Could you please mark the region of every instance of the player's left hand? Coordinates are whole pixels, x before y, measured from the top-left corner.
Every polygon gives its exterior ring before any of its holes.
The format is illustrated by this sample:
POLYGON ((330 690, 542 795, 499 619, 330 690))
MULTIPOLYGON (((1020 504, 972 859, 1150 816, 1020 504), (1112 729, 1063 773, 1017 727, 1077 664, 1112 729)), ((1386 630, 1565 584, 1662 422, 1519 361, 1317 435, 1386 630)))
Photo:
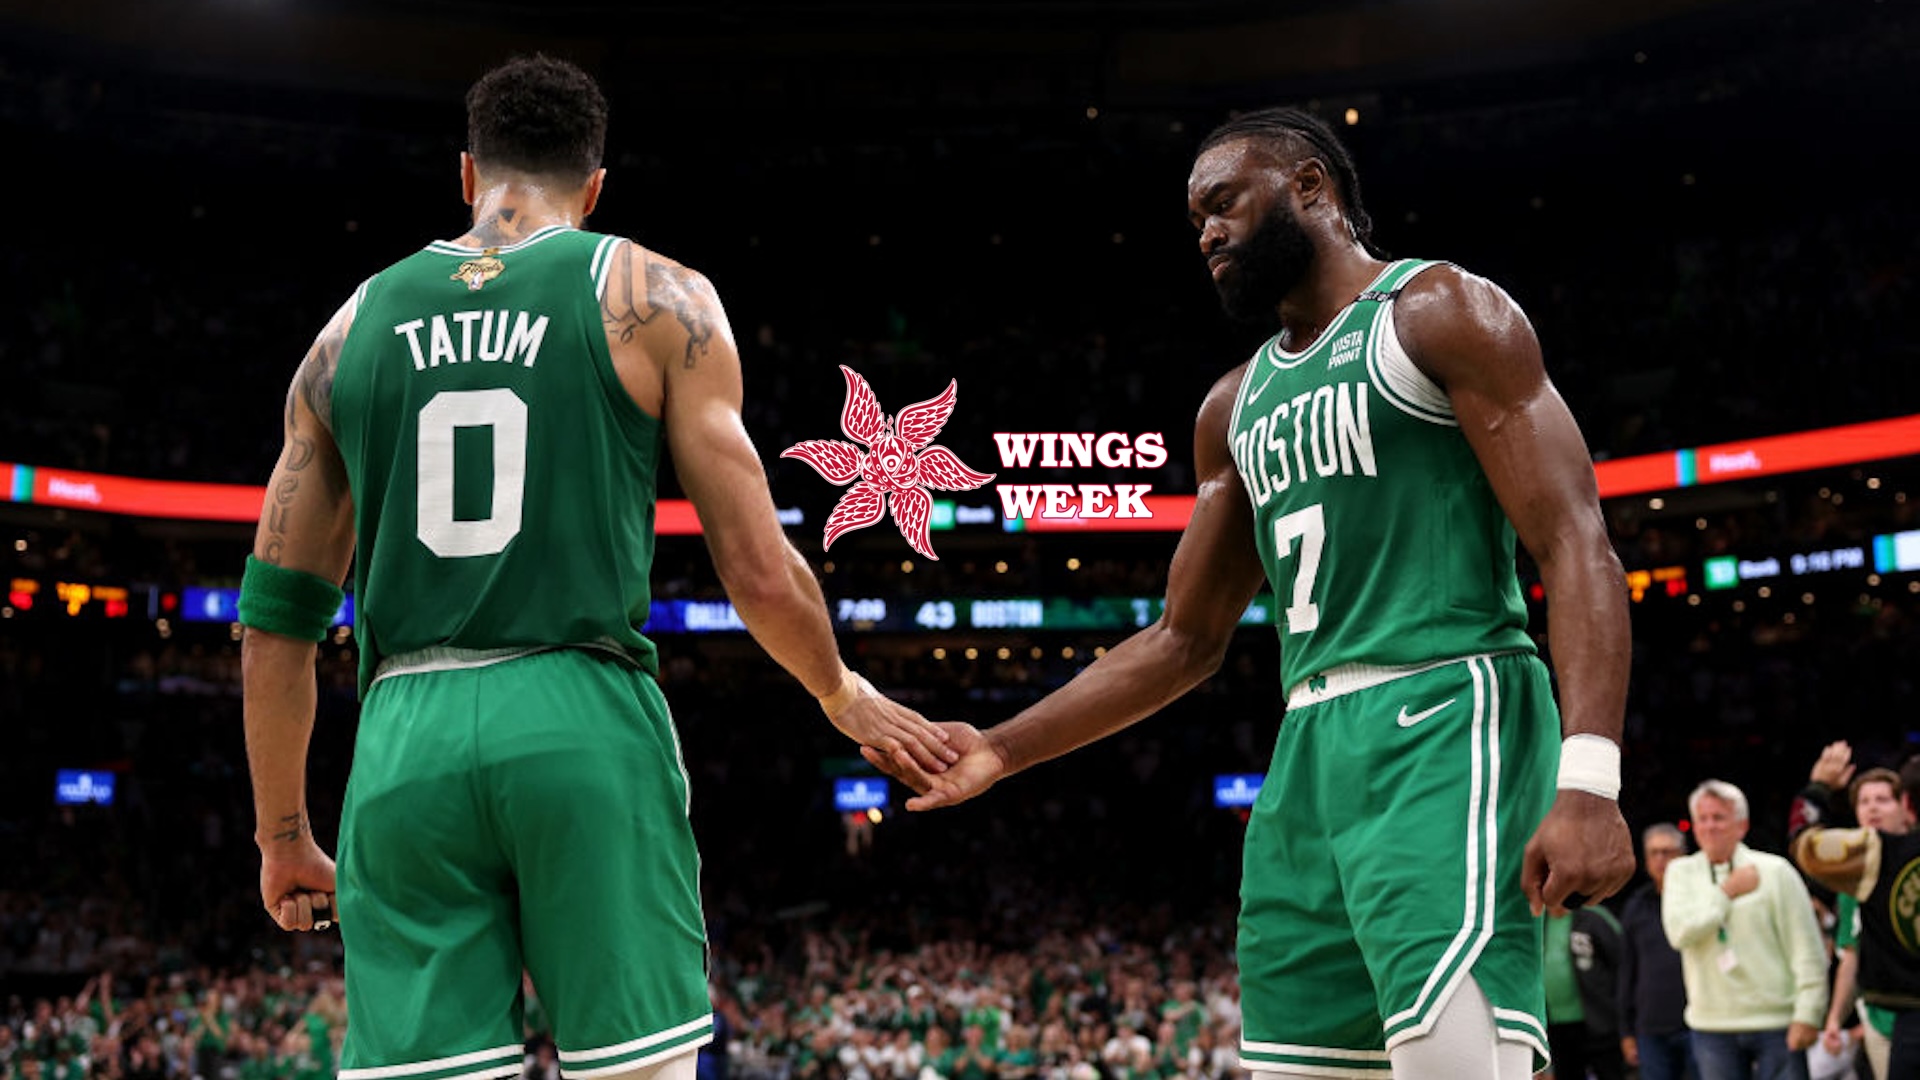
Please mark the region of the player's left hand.
POLYGON ((1796 1052, 1808 1049, 1813 1045, 1817 1037, 1817 1030, 1811 1024, 1795 1021, 1790 1023, 1786 1037, 1787 1045, 1790 1051, 1796 1052))
POLYGON ((308 834, 295 841, 269 840, 263 847, 260 887, 264 908, 281 929, 289 931, 325 930, 337 921, 335 861, 322 851, 308 834))
POLYGON ((1606 899, 1631 879, 1636 867, 1630 831, 1615 801, 1580 790, 1562 788, 1547 815, 1524 848, 1521 882, 1533 913, 1566 914, 1568 897, 1578 895, 1574 907, 1606 899))

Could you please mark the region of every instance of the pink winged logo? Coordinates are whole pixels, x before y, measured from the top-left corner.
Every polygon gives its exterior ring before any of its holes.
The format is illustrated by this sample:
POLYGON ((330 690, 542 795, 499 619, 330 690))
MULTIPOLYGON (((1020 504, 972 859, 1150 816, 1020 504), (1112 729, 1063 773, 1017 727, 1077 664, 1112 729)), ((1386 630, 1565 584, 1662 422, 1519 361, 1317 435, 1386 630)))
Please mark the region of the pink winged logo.
POLYGON ((840 535, 877 523, 890 509, 895 523, 911 547, 929 560, 938 560, 928 537, 933 502, 929 490, 957 491, 977 489, 995 476, 970 470, 950 449, 931 443, 952 414, 957 394, 956 379, 937 397, 904 407, 894 418, 885 414, 867 381, 850 367, 841 364, 848 392, 841 416, 841 431, 855 443, 832 440, 805 440, 785 450, 780 457, 803 460, 836 486, 853 483, 826 520, 823 546, 828 549, 840 535))

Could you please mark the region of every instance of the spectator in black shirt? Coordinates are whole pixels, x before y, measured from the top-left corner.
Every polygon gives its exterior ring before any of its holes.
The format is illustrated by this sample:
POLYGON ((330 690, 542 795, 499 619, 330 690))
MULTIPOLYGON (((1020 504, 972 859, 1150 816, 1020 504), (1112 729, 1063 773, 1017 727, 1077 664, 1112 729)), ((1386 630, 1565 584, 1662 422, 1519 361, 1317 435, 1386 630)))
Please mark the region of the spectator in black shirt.
POLYGON ((1618 994, 1622 1050, 1628 1064, 1639 1066, 1641 1080, 1678 1080, 1694 1071, 1689 1033, 1684 1018, 1686 995, 1680 954, 1670 945, 1662 924, 1660 896, 1669 862, 1687 853, 1685 836, 1673 823, 1652 825, 1643 832, 1643 857, 1650 880, 1633 893, 1624 904, 1622 919, 1623 950, 1618 975, 1618 994))

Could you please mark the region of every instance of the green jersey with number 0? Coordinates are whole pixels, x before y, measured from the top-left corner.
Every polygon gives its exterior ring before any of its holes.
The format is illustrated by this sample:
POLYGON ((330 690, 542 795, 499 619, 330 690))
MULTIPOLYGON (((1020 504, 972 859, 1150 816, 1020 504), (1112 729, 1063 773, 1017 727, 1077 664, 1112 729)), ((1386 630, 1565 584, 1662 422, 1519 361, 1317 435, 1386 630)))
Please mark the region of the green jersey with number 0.
POLYGON ((330 424, 347 465, 357 516, 356 631, 362 651, 360 681, 364 694, 381 659, 434 646, 482 650, 572 645, 612 649, 657 675, 656 649, 640 632, 649 614, 660 424, 636 405, 616 377, 597 299, 619 242, 611 237, 555 226, 511 246, 482 250, 435 242, 363 284, 336 371, 330 424))
POLYGON ((1250 360, 1236 400, 1230 435, 1233 456, 1254 509, 1257 547, 1277 600, 1283 686, 1290 686, 1344 664, 1401 665, 1485 653, 1533 649, 1515 570, 1515 534, 1455 419, 1446 393, 1412 364, 1393 330, 1393 297, 1429 261, 1394 262, 1304 353, 1288 353, 1273 338, 1250 360))

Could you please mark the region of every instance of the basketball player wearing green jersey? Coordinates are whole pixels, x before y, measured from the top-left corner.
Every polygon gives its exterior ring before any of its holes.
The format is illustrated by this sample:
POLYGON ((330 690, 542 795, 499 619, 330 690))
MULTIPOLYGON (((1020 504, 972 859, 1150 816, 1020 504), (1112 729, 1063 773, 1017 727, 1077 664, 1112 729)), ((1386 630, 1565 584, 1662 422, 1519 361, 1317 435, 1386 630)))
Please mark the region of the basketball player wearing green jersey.
POLYGON ((1573 419, 1545 375, 1535 334, 1514 302, 1496 286, 1450 265, 1377 257, 1351 159, 1328 127, 1300 110, 1271 109, 1232 120, 1205 140, 1189 180, 1189 212, 1228 313, 1277 320, 1280 330, 1253 358, 1220 378, 1199 411, 1196 436, 1197 504, 1171 564, 1164 616, 1030 709, 985 733, 947 724, 963 759, 937 777, 871 757, 923 792, 910 810, 957 803, 1015 772, 1138 722, 1216 671, 1240 616, 1265 581, 1276 591, 1287 714, 1246 837, 1238 950, 1243 994, 1243 1065, 1271 1077, 1525 1077, 1546 1063, 1540 913, 1607 897, 1634 873, 1631 839, 1616 803, 1629 645, 1623 573, 1606 537, 1590 460, 1573 419), (1516 532, 1542 570, 1565 725, 1557 720, 1545 667, 1535 654, 1514 569, 1516 532))
POLYGON ((656 473, 664 441, 700 517, 719 576, 754 638, 818 698, 832 723, 861 744, 940 770, 944 734, 883 697, 842 665, 818 584, 779 528, 759 456, 741 424, 741 365, 717 296, 703 276, 636 244, 578 228, 601 194, 606 103, 589 76, 564 62, 517 59, 483 77, 468 96, 470 142, 460 169, 474 224, 458 241, 434 243, 367 280, 327 326, 296 374, 286 402, 286 436, 243 585, 245 723, 258 820, 262 902, 285 930, 326 929, 338 917, 346 948, 348 1018, 342 1080, 483 1080, 522 1072, 522 969, 530 974, 550 1018, 565 1077, 692 1077, 695 1050, 712 1038, 702 917, 685 776, 652 645, 640 632, 649 612, 656 473), (303 782, 315 700, 314 641, 326 634, 350 560, 355 560, 363 711, 342 822, 338 874, 312 837, 303 782))

